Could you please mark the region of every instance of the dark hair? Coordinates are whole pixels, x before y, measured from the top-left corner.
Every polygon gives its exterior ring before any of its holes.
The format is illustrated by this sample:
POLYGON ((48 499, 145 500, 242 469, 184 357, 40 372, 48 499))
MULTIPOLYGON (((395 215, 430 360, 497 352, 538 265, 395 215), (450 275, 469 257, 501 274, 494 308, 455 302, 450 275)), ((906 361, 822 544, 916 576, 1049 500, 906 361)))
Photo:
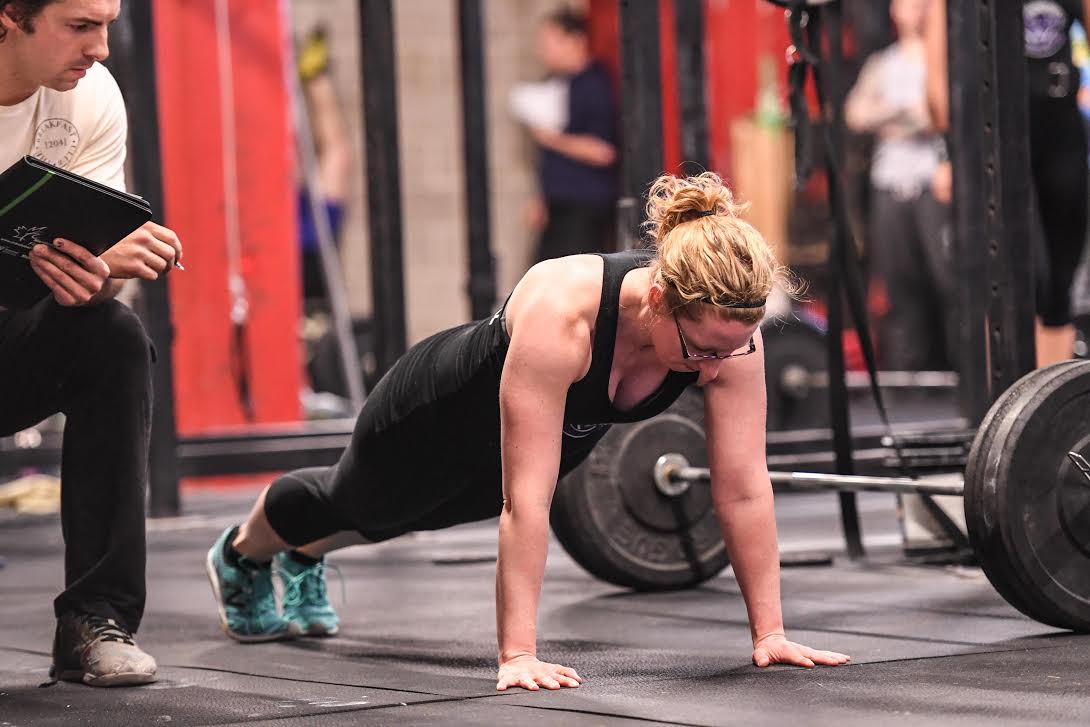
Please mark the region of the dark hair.
MULTIPOLYGON (((57 0, 0 0, 0 13, 6 13, 15 21, 24 32, 33 33, 33 28, 31 21, 48 5, 57 0)), ((6 38, 6 29, 0 26, 0 43, 6 38)))
POLYGON ((589 28, 587 18, 579 12, 569 7, 563 7, 551 13, 545 18, 545 22, 555 26, 567 35, 572 35, 589 36, 589 28))

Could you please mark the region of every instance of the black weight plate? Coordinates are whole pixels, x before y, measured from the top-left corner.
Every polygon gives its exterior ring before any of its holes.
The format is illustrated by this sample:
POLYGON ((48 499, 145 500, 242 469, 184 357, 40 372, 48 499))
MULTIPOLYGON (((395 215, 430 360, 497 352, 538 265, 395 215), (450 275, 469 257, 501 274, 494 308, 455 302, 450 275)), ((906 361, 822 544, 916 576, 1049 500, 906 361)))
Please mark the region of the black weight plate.
POLYGON ((1002 532, 1008 551, 1018 557, 1012 561, 1016 575, 1026 584, 1029 605, 1044 623, 1080 631, 1090 631, 1090 550, 1086 537, 1090 529, 1090 484, 1067 457, 1069 450, 1090 457, 1090 363, 1080 362, 1047 381, 1019 418, 1014 418, 1006 446, 1013 451, 1005 480, 1014 483, 1033 483, 1034 487, 1021 491, 1016 499, 1008 498, 1000 512, 1001 521, 1009 523, 1020 518, 1020 524, 1002 532))
POLYGON ((666 412, 649 420, 613 426, 584 463, 559 483, 552 503, 551 522, 555 535, 573 559, 593 575, 614 584, 639 590, 665 590, 691 587, 720 573, 729 562, 707 484, 695 483, 677 499, 660 494, 652 478, 656 459, 669 451, 684 455, 693 466, 707 466, 703 421, 703 399, 699 390, 690 389, 666 412))
POLYGON ((1022 391, 1006 413, 987 446, 972 457, 973 467, 966 472, 966 512, 972 539, 983 570, 1001 593, 1016 592, 1012 604, 1034 619, 1061 628, 1090 632, 1090 484, 1066 456, 1072 450, 1090 457, 1090 361, 1064 364, 1027 375, 1022 382, 1022 391))
MULTIPOLYGON (((991 447, 997 433, 1011 424, 1007 417, 1013 407, 1017 413, 1023 409, 1022 401, 1027 394, 1032 395, 1041 384, 1078 361, 1066 361, 1049 368, 1032 372, 1017 381, 995 401, 985 416, 977 431, 966 465, 964 506, 967 529, 974 551, 993 551, 1002 546, 990 541, 998 538, 998 532, 986 526, 983 518, 991 515, 989 510, 977 503, 982 503, 985 464, 990 458, 991 447)), ((1020 594, 1025 589, 1015 587, 1016 577, 1003 559, 990 561, 989 569, 995 577, 988 575, 994 587, 1006 601, 1021 612, 1026 613, 1029 608, 1020 594)))
POLYGON ((761 327, 764 347, 767 400, 767 430, 772 431, 798 429, 823 428, 829 426, 829 409, 826 386, 815 387, 808 380, 812 375, 826 372, 828 359, 824 333, 815 326, 803 320, 789 321, 778 320, 761 327))
POLYGON ((986 561, 985 571, 996 590, 1015 608, 1027 614, 1034 610, 1024 595, 1029 587, 1021 581, 1018 572, 1007 558, 990 558, 985 554, 1004 551, 1001 531, 991 526, 999 516, 991 506, 996 502, 994 497, 985 498, 987 490, 984 484, 994 473, 994 465, 1002 459, 1002 445, 994 446, 997 436, 1004 437, 1024 410, 1026 403, 1047 382, 1078 362, 1066 361, 1042 370, 1033 371, 1015 382, 992 406, 978 430, 974 446, 967 460, 964 506, 968 535, 979 560, 986 561), (985 469, 989 462, 993 465, 992 470, 985 469))

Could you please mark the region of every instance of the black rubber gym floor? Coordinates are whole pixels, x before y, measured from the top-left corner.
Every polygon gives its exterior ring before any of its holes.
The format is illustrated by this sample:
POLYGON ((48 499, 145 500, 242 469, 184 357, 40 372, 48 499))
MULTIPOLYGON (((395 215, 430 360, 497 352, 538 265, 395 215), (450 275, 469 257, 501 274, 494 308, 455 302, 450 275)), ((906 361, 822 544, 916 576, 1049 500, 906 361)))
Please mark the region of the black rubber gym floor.
MULTIPOLYGON (((1090 636, 1076 636, 1031 622, 1005 603, 976 569, 908 566, 901 558, 892 495, 872 494, 860 498, 869 553, 864 563, 837 556, 833 565, 783 570, 783 603, 789 635, 807 644, 851 653, 852 666, 811 670, 752 667, 745 611, 730 570, 698 590, 663 594, 630 594, 590 578, 555 543, 550 553, 540 617, 540 655, 576 667, 587 681, 580 690, 494 692, 493 522, 341 551, 330 558, 344 575, 345 594, 333 573, 329 589, 344 621, 339 638, 242 646, 221 636, 203 566, 204 553, 221 528, 243 517, 254 491, 187 494, 185 517, 149 525, 149 603, 139 642, 159 660, 161 680, 150 687, 104 690, 65 683, 45 687, 53 622, 51 600, 62 580, 61 535, 57 518, 0 515, 0 671, 0 725, 362 725, 625 725, 629 724, 758 725, 1010 725, 1090 723, 1090 636)), ((780 496, 780 534, 785 553, 841 548, 834 494, 780 496)))

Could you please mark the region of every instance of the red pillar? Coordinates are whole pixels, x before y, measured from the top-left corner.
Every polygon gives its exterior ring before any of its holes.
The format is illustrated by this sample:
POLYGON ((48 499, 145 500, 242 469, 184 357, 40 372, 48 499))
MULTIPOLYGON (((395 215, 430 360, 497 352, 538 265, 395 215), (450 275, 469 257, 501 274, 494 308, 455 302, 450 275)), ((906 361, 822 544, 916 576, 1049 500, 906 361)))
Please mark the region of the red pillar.
POLYGON ((282 4, 255 0, 232 0, 228 3, 231 47, 229 81, 234 90, 228 103, 220 102, 225 69, 218 66, 216 0, 158 0, 155 17, 165 214, 185 245, 186 272, 171 278, 171 302, 176 330, 174 357, 176 410, 179 433, 187 435, 248 423, 238 393, 238 352, 247 370, 254 423, 298 420, 301 355, 296 333, 300 302, 294 184, 295 178, 289 95, 285 85, 284 19, 278 11, 282 4), (228 279, 229 200, 231 189, 237 190, 238 256, 234 263, 244 279, 249 302, 246 348, 235 350, 228 279), (231 113, 233 105, 234 148, 224 149, 223 138, 231 113), (225 165, 237 169, 233 179, 225 179, 225 165))
POLYGON ((676 174, 680 172, 681 156, 680 108, 677 78, 678 67, 676 21, 674 15, 674 0, 660 0, 660 61, 663 139, 663 158, 664 170, 676 174))

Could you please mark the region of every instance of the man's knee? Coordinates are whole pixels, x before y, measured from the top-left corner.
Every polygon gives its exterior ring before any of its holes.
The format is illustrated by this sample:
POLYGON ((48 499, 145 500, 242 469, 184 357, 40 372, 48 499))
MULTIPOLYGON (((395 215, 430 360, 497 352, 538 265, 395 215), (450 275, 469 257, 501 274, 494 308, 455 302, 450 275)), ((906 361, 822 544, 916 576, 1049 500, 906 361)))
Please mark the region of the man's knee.
POLYGON ((114 300, 110 300, 87 310, 90 315, 93 345, 98 347, 102 355, 109 359, 137 369, 148 369, 151 359, 151 343, 139 318, 129 307, 114 300))

